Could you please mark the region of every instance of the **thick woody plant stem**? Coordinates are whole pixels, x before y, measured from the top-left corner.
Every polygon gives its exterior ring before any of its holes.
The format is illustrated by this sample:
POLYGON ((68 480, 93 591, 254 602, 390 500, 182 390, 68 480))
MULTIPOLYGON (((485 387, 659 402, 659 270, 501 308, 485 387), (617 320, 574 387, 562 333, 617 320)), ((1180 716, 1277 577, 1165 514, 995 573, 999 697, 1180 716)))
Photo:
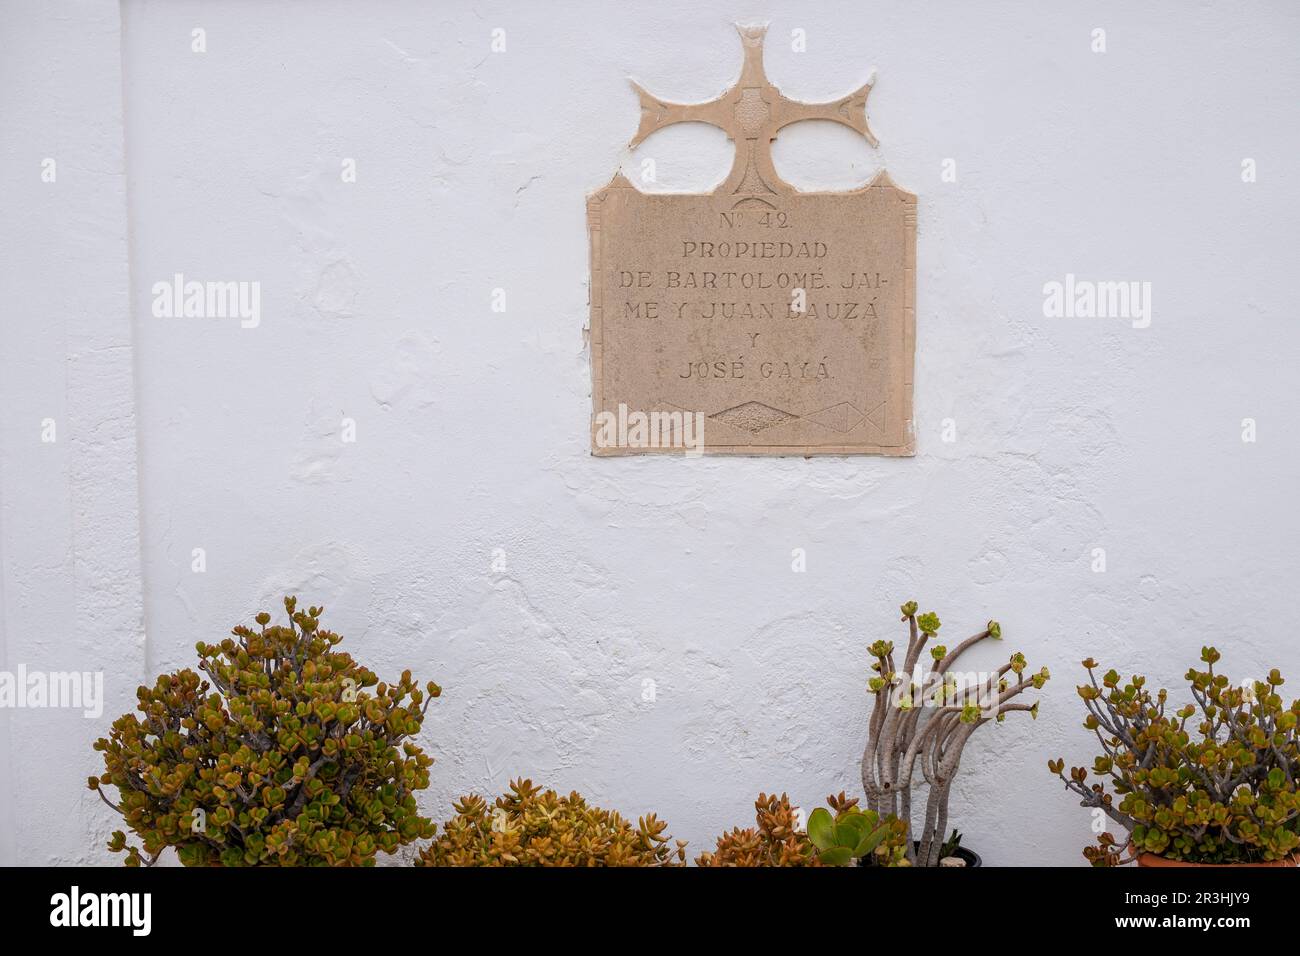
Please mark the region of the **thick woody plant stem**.
POLYGON ((929 648, 932 671, 921 673, 921 655, 942 625, 934 612, 917 615, 918 605, 912 600, 900 608, 908 629, 908 643, 899 669, 893 642, 878 640, 870 646, 875 675, 867 683, 874 698, 867 743, 861 763, 862 781, 868 808, 882 814, 894 814, 914 825, 912 791, 917 766, 928 789, 923 821, 910 829, 916 846, 907 848, 912 863, 922 866, 937 866, 948 822, 948 799, 965 745, 975 730, 990 720, 1002 721, 1008 711, 1026 711, 1036 718, 1038 706, 1013 701, 1028 688, 1041 688, 1050 677, 1047 668, 1025 677, 1026 661, 1019 651, 992 674, 969 675, 953 672, 953 666, 968 649, 988 638, 1001 639, 1001 628, 995 620, 950 651, 941 644, 929 648))

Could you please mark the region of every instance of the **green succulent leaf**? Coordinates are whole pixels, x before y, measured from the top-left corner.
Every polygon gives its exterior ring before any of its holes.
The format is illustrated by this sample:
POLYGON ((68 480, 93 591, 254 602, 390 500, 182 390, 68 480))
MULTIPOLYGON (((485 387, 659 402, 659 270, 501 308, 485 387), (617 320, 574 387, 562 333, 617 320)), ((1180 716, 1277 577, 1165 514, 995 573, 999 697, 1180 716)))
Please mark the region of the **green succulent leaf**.
POLYGON ((872 852, 880 845, 888 834, 886 828, 880 827, 865 833, 853 851, 853 856, 860 857, 872 852))
POLYGON ((830 866, 842 866, 850 863, 853 858, 852 852, 849 848, 836 846, 828 849, 821 850, 819 854, 821 862, 825 865, 830 866))
POLYGON ((835 824, 830 812, 824 808, 818 807, 809 815, 807 823, 807 832, 809 840, 820 850, 826 850, 835 844, 835 824))

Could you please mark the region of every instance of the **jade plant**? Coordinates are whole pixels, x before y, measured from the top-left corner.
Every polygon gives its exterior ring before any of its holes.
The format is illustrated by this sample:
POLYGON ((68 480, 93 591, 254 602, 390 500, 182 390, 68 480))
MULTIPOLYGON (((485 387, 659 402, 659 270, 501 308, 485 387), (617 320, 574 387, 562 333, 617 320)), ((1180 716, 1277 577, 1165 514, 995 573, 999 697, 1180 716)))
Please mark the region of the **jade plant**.
POLYGON ((907 825, 895 818, 883 819, 873 811, 858 809, 856 798, 849 798, 843 792, 826 800, 832 809, 818 808, 809 816, 806 832, 799 828, 797 815, 785 793, 780 796, 760 794, 756 802, 756 827, 734 829, 718 838, 714 852, 703 853, 695 862, 702 867, 792 867, 845 865, 856 861, 885 866, 906 866, 907 825))
POLYGON ((267 612, 256 615, 257 628, 238 626, 220 644, 196 644, 204 680, 189 668, 159 677, 153 687, 139 687, 139 715, 123 714, 94 748, 103 753, 104 773, 89 778, 89 787, 120 815, 142 846, 129 845, 124 831, 114 832, 109 849, 125 853, 126 865, 153 864, 167 847, 173 847, 184 865, 373 865, 377 854, 434 834, 434 825, 417 810, 414 793, 428 786, 431 759, 412 741, 439 686, 430 682, 422 691, 407 671, 394 683, 381 683, 376 675, 335 649, 342 637, 320 627, 321 607, 298 611, 295 597, 284 600, 288 623, 271 625, 267 612), (110 786, 118 791, 116 803, 104 791, 110 786))
POLYGON ((1018 652, 991 673, 960 673, 954 666, 966 651, 987 639, 1000 640, 1001 628, 995 620, 951 649, 937 643, 929 646, 930 673, 922 674, 922 655, 942 626, 934 612, 917 614, 918 604, 912 600, 899 608, 908 627, 906 651, 899 657, 892 641, 878 640, 869 647, 874 675, 867 684, 874 698, 867 741, 861 764, 862 781, 868 808, 884 816, 895 815, 908 824, 914 841, 907 846, 908 860, 919 866, 939 866, 946 842, 950 791, 965 747, 973 733, 989 721, 1002 722, 1009 712, 1024 711, 1036 719, 1039 705, 1014 700, 1028 689, 1041 689, 1050 676, 1046 667, 1030 674, 1024 656, 1018 652), (924 812, 918 825, 913 816, 913 786, 923 782, 927 788, 924 812))
POLYGON ((575 867, 580 866, 633 867, 668 867, 685 865, 685 843, 665 835, 666 824, 652 814, 640 818, 635 827, 618 813, 593 806, 576 792, 560 797, 554 790, 542 790, 526 780, 511 781, 509 792, 497 798, 492 807, 479 795, 466 795, 453 805, 456 815, 442 826, 442 832, 418 856, 416 866, 500 867, 509 866, 575 867))
POLYGON ((1075 766, 1066 777, 1064 759, 1049 760, 1049 769, 1063 780, 1067 789, 1081 797, 1081 805, 1099 810, 1128 831, 1125 840, 1105 831, 1083 854, 1095 866, 1119 865, 1144 852, 1182 862, 1221 864, 1273 862, 1286 859, 1300 849, 1300 699, 1286 705, 1277 690, 1285 681, 1276 668, 1264 680, 1235 686, 1214 668, 1222 656, 1211 646, 1200 653, 1206 669, 1188 669, 1191 703, 1167 713, 1168 693, 1163 688, 1153 695, 1141 674, 1125 680, 1113 669, 1098 677, 1096 660, 1084 660, 1089 682, 1077 688, 1088 712, 1083 726, 1095 733, 1102 749, 1090 770, 1096 781, 1088 784, 1089 770, 1075 766))

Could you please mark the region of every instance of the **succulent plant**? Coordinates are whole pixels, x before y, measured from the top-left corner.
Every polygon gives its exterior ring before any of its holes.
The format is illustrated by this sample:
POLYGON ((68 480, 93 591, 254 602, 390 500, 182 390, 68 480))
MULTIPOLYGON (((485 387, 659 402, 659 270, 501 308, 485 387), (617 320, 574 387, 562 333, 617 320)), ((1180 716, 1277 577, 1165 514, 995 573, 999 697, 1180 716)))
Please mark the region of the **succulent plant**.
POLYGON ((833 812, 817 807, 809 817, 806 833, 799 829, 796 814, 785 793, 780 796, 760 794, 756 802, 756 828, 736 828, 717 839, 715 851, 701 854, 696 863, 704 867, 788 867, 844 865, 864 857, 881 866, 906 865, 906 825, 894 817, 883 821, 875 812, 859 810, 857 798, 849 798, 843 792, 827 800, 833 812))
POLYGON ((1095 733, 1103 749, 1090 770, 1097 781, 1087 784, 1089 770, 1075 766, 1066 778, 1064 759, 1050 760, 1048 766, 1087 807, 1099 809, 1129 833, 1123 841, 1106 831, 1083 853, 1094 866, 1119 865, 1141 851, 1192 863, 1250 863, 1282 860, 1300 849, 1300 730, 1300 699, 1287 706, 1277 690, 1285 681, 1276 668, 1263 680, 1236 687, 1213 667, 1222 657, 1214 647, 1204 647, 1201 654, 1206 670, 1189 669, 1186 675, 1193 702, 1167 714, 1167 690, 1152 694, 1139 674, 1125 681, 1113 669, 1098 677, 1096 660, 1083 661, 1089 680, 1077 690, 1089 713, 1083 725, 1095 733))
POLYGON ((122 817, 143 846, 128 845, 125 832, 115 831, 108 848, 125 854, 126 865, 153 864, 167 847, 174 847, 184 865, 373 865, 376 855, 434 834, 433 824, 418 813, 413 793, 428 786, 431 760, 410 738, 419 732, 426 709, 441 690, 432 682, 422 691, 407 671, 395 684, 380 683, 376 675, 334 648, 342 637, 319 627, 322 607, 298 611, 295 597, 284 600, 288 624, 270 626, 267 612, 256 615, 257 629, 238 625, 222 643, 196 645, 205 681, 189 668, 159 677, 154 686, 138 689, 140 716, 124 714, 94 746, 103 753, 105 771, 87 782, 122 817), (103 792, 109 785, 118 791, 116 804, 103 792))
POLYGON ((807 831, 823 866, 846 865, 854 861, 861 861, 871 865, 910 865, 907 856, 907 825, 896 817, 883 818, 874 810, 857 808, 857 799, 847 800, 842 791, 838 798, 827 798, 836 814, 819 807, 809 816, 807 831))
POLYGON ((949 796, 965 745, 976 730, 991 720, 1002 722, 1008 712, 1023 711, 1036 718, 1039 706, 1013 701, 1027 689, 1041 689, 1050 676, 1046 667, 1030 674, 1024 656, 1018 652, 991 674, 964 675, 961 681, 952 667, 966 650, 987 639, 1001 639, 1001 627, 995 620, 951 650, 938 644, 928 650, 933 667, 927 676, 920 673, 922 652, 942 627, 933 611, 917 615, 918 604, 911 600, 899 608, 908 627, 908 646, 901 662, 896 659, 894 642, 878 639, 868 649, 874 660, 868 688, 874 698, 868 737, 861 764, 862 780, 868 808, 883 816, 895 815, 909 825, 916 846, 909 842, 905 850, 912 864, 937 867, 942 856, 947 828, 949 796), (923 820, 919 826, 913 821, 913 781, 918 765, 928 789, 923 820))
POLYGON ((780 867, 820 865, 814 847, 806 834, 799 829, 795 812, 784 793, 778 796, 761 793, 755 803, 756 827, 737 828, 717 838, 715 851, 702 853, 696 860, 697 865, 704 867, 780 867))
POLYGON ((664 833, 667 825, 652 814, 640 818, 635 828, 616 812, 589 805, 576 791, 563 798, 551 790, 542 791, 527 779, 511 781, 509 792, 497 798, 491 809, 483 797, 467 794, 452 806, 457 814, 443 825, 441 834, 417 857, 416 866, 553 866, 663 867, 685 865, 684 841, 670 845, 671 838, 664 833))

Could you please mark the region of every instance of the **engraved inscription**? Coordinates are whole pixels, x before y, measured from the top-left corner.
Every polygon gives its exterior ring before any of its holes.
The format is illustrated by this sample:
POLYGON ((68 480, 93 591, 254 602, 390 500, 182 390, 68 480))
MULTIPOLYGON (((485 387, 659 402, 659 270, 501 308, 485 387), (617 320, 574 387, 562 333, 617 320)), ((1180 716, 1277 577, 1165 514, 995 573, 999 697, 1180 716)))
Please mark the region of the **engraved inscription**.
MULTIPOLYGON (((847 193, 802 193, 780 180, 771 164, 770 145, 781 127, 806 118, 832 119, 856 129, 874 143, 864 117, 867 87, 831 104, 800 104, 783 97, 762 74, 761 30, 744 28, 745 63, 737 86, 709 104, 668 104, 641 91, 643 114, 635 143, 671 122, 708 121, 729 131, 737 149, 729 179, 711 194, 643 194, 620 175, 589 200, 592 270, 593 419, 621 409, 696 413, 703 419, 702 449, 709 453, 782 454, 912 454, 912 371, 914 344, 915 199, 882 173, 867 186, 847 193)), ((592 440, 597 455, 659 450, 601 446, 592 440)))

